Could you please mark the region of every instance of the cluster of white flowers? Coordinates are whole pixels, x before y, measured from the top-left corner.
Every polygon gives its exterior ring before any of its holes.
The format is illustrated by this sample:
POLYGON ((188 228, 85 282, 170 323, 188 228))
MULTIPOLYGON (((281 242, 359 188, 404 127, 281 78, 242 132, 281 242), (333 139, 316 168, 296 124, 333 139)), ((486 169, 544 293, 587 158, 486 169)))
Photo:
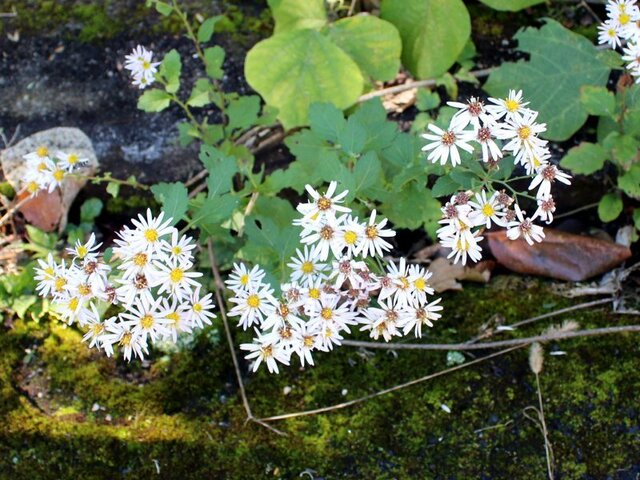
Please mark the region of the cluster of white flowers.
POLYGON ((482 232, 494 224, 507 228, 507 234, 510 239, 524 238, 529 244, 542 241, 544 234, 542 227, 533 223, 536 218, 551 224, 556 207, 551 192, 551 186, 556 180, 570 185, 570 176, 549 162, 551 156, 545 140, 540 139, 538 135, 546 130, 546 124, 536 123, 538 112, 527 108, 528 102, 523 101, 522 92, 511 90, 505 99, 489 98, 490 106, 473 97, 467 103, 449 102, 449 105, 458 109, 446 131, 432 124, 427 127, 433 132, 422 135, 430 142, 422 149, 429 152, 428 159, 445 165, 450 158, 454 167, 462 163, 458 147, 470 153, 474 151, 473 142, 481 146, 482 161, 492 168, 498 168, 498 161, 508 154, 513 155, 515 165, 522 165, 531 180, 528 190, 536 190, 537 211, 529 218, 518 204, 517 195, 529 196, 514 192, 513 197, 502 191, 481 189, 477 192, 467 191, 453 195, 442 209, 443 217, 440 223, 444 225, 437 232, 442 245, 452 250, 449 257, 466 265, 467 257, 476 262, 482 258, 479 242, 483 239, 482 232))
POLYGON ((46 146, 40 146, 35 151, 23 156, 26 162, 26 171, 23 181, 24 188, 32 197, 37 195, 42 190, 46 190, 50 193, 54 191, 56 187, 61 185, 65 177, 87 161, 75 153, 67 153, 59 151, 53 156, 46 146))
POLYGON ((51 253, 46 260, 40 260, 35 279, 39 281, 37 289, 40 295, 52 297, 56 311, 70 324, 76 322, 87 330, 84 339, 92 347, 103 349, 109 357, 113 354, 115 344, 121 345, 124 358, 130 361, 132 354, 141 358, 148 353, 148 341, 170 340, 176 343, 179 332, 189 332, 211 322, 213 305, 211 293, 201 296, 201 284, 196 280, 202 273, 192 272, 194 243, 189 237, 181 236, 171 224, 171 219, 163 220, 163 212, 155 219, 148 209, 146 216, 131 220, 135 228, 126 227, 119 234, 109 265, 104 261, 93 233, 85 244, 79 241, 68 251, 73 257, 70 263, 56 263, 51 253), (108 313, 113 313, 116 309, 121 311, 105 320, 101 317, 108 313))
POLYGON ((417 265, 408 265, 403 257, 397 265, 390 261, 385 272, 380 262, 384 251, 389 251, 392 246, 386 239, 395 235, 394 231, 387 227, 387 219, 376 219, 375 209, 367 221, 361 222, 350 214, 351 210, 343 205, 347 190, 335 196, 336 182, 331 182, 327 192, 322 195, 307 185, 311 200, 297 206, 302 218, 294 220, 294 225, 302 226, 301 241, 304 245, 288 265, 292 271, 288 283, 280 285, 281 295, 277 299, 270 284, 264 282, 265 274, 257 265, 250 270, 244 264, 237 264, 226 283, 235 295, 229 301, 235 304, 228 315, 240 317, 238 325, 245 329, 259 325, 253 344, 241 344, 241 349, 249 351, 246 359, 255 359, 252 370, 256 371, 261 363, 265 363, 270 372, 278 372, 278 362, 288 366, 294 353, 299 357, 301 365, 314 364, 312 354, 313 350, 328 351, 341 344, 343 332, 350 333, 350 326, 360 325, 360 330, 369 332, 373 339, 381 337, 388 341, 393 337, 405 335, 412 331, 420 338, 423 326, 433 326, 432 322, 440 318, 439 298, 429 303, 428 297, 434 293, 428 282, 431 273, 417 265), (377 265, 381 273, 377 274, 370 269, 377 265))
POLYGON ((598 27, 599 31, 598 44, 608 44, 613 50, 621 46, 624 54, 622 58, 627 62, 627 67, 632 75, 636 78, 636 83, 640 83, 640 9, 636 4, 636 0, 609 0, 606 7, 607 15, 608 18, 598 27))
POLYGON ((125 57, 125 62, 124 67, 131 72, 133 86, 138 86, 138 88, 143 89, 152 84, 155 80, 155 75, 157 72, 157 67, 161 62, 152 62, 153 53, 142 46, 138 45, 131 53, 125 57))

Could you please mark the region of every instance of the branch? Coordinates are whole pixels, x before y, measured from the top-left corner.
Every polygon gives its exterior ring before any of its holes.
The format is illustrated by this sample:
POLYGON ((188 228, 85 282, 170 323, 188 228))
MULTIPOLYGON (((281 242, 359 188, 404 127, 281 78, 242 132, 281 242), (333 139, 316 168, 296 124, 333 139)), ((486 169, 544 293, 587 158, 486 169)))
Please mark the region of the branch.
POLYGON ((629 332, 640 332, 640 325, 626 325, 624 326, 599 328, 587 330, 582 330, 570 332, 561 332, 524 338, 471 344, 469 343, 445 344, 425 344, 379 343, 364 341, 345 340, 341 342, 343 346, 360 347, 376 349, 401 350, 435 350, 454 351, 477 350, 515 346, 524 346, 536 342, 544 342, 554 340, 561 340, 573 338, 593 336, 629 332))
MULTIPOLYGON (((358 102, 361 103, 374 98, 384 96, 390 94, 394 94, 415 88, 435 86, 437 83, 437 79, 428 79, 426 80, 422 80, 410 82, 370 92, 359 97, 358 102)), ((482 69, 470 72, 469 73, 477 78, 488 76, 495 68, 488 68, 486 69, 482 69)))

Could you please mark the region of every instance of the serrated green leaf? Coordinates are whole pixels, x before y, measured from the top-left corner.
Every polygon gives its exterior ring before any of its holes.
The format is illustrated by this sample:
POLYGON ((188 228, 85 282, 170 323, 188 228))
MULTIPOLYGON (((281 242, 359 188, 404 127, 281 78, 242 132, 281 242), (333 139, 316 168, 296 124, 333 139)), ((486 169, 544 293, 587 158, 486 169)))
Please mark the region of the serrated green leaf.
POLYGON ((560 165, 575 174, 589 175, 603 168, 605 160, 607 159, 607 152, 601 145, 586 142, 582 142, 581 144, 570 149, 565 157, 561 160, 560 165))
POLYGON ((162 209, 165 214, 165 218, 172 218, 172 226, 180 221, 186 212, 188 207, 188 192, 183 183, 177 182, 173 183, 160 183, 152 186, 151 190, 158 202, 162 204, 162 209))
POLYGON ((225 58, 225 52, 223 48, 218 45, 204 49, 204 53, 206 68, 206 73, 210 78, 218 80, 222 78, 224 74, 222 68, 225 58))
POLYGON ((21 295, 13 300, 11 308, 16 314, 20 319, 24 319, 25 316, 29 308, 33 306, 38 300, 38 297, 34 295, 21 295))
POLYGON ((425 111, 435 109, 440 105, 441 99, 436 91, 432 91, 428 89, 423 88, 418 90, 417 94, 416 103, 416 108, 421 111, 425 111))
POLYGON ((603 142, 603 147, 611 151, 613 161, 623 168, 628 168, 631 162, 633 162, 638 154, 638 151, 640 147, 640 142, 631 135, 625 134, 621 134, 617 132, 613 132, 607 136, 603 142))
POLYGON ((618 177, 618 187, 625 193, 629 196, 636 199, 640 199, 640 164, 634 164, 629 170, 618 177))
POLYGON ((165 80, 166 84, 165 88, 168 93, 175 93, 179 90, 180 84, 180 78, 182 66, 181 62, 181 58, 177 50, 173 49, 165 55, 159 69, 159 75, 165 80))
POLYGON ((338 143, 344 152, 353 155, 361 153, 366 141, 366 131, 363 125, 353 116, 348 118, 347 123, 345 128, 338 131, 338 143))
POLYGON ((138 109, 148 112, 159 112, 167 108, 170 104, 171 98, 167 92, 159 89, 151 89, 146 91, 139 97, 137 105, 138 109))
POLYGON ((205 20, 200 26, 198 30, 197 37, 198 41, 202 43, 207 42, 210 40, 214 32, 215 26, 221 19, 226 18, 222 15, 216 15, 218 16, 211 17, 205 20))
POLYGON ((609 68, 614 69, 622 67, 624 65, 624 61, 619 53, 613 50, 609 49, 605 49, 598 52, 597 56, 599 60, 608 66, 609 68))
POLYGON ((233 211, 238 205, 238 198, 230 194, 218 195, 208 198, 195 210, 191 216, 191 224, 201 229, 210 235, 215 233, 220 224, 229 219, 233 211))
POLYGON ((247 55, 245 63, 245 75, 249 84, 270 104, 278 108, 279 118, 286 129, 307 123, 309 106, 316 102, 331 102, 339 108, 344 109, 355 103, 362 92, 364 81, 358 65, 345 53, 320 33, 313 30, 295 30, 285 33, 276 35, 255 45, 247 55))
POLYGON ((462 0, 384 0, 381 5, 381 17, 395 25, 398 29, 402 38, 403 49, 402 54, 403 64, 418 78, 431 78, 439 76, 448 70, 454 63, 463 49, 471 34, 471 25, 468 12, 462 0))
POLYGON ((449 196, 460 189, 460 185, 455 181, 448 175, 445 175, 438 178, 433 186, 431 190, 434 197, 438 198, 439 197, 449 196))
POLYGON ((190 97, 187 102, 187 105, 195 107, 202 107, 207 105, 211 103, 210 94, 212 90, 212 85, 210 81, 203 78, 199 78, 196 82, 191 92, 190 97))
POLYGON ((275 33, 276 35, 295 30, 304 29, 319 29, 326 24, 327 18, 324 2, 324 0, 268 0, 268 4, 272 12, 275 23, 275 33))
POLYGON ((621 197, 614 193, 608 193, 602 197, 598 205, 598 214, 600 219, 604 222, 610 222, 614 220, 619 216, 622 211, 623 207, 623 203, 621 197))
POLYGON ((400 67, 400 58, 402 47, 400 34, 394 25, 375 16, 362 14, 341 19, 326 27, 326 31, 330 39, 353 59, 364 73, 375 80, 384 81, 392 80, 396 75, 400 67))
POLYGON ((462 189, 467 190, 473 188, 473 181, 477 178, 474 174, 470 172, 457 170, 452 170, 449 174, 452 180, 458 183, 462 189))
POLYGON ((100 215, 103 207, 103 203, 100 199, 96 198, 90 198, 83 203, 80 210, 80 219, 81 223, 85 223, 92 224, 96 218, 100 215))
POLYGON ((346 121, 341 110, 330 103, 315 103, 309 106, 308 122, 312 131, 323 139, 336 144, 338 140, 338 133, 346 128, 346 121))
POLYGON ((583 125, 587 118, 587 112, 580 101, 580 90, 583 85, 605 86, 610 72, 610 68, 597 57, 598 51, 590 41, 582 36, 572 32, 553 20, 547 19, 545 25, 539 29, 529 27, 519 31, 515 38, 519 41, 518 49, 530 54, 530 61, 522 60, 516 63, 504 63, 492 73, 484 87, 492 96, 505 96, 509 89, 523 90, 526 100, 530 102, 530 107, 540 112, 539 118, 547 124, 546 138, 559 141, 567 139, 583 125))
POLYGON ((355 182, 355 193, 357 197, 360 194, 365 193, 369 189, 382 183, 382 168, 380 160, 374 151, 369 151, 357 160, 354 170, 355 182))
POLYGON ((230 101, 226 110, 226 114, 228 118, 228 123, 227 127, 230 132, 237 129, 244 130, 254 125, 257 120, 260 110, 260 98, 254 94, 249 96, 242 96, 234 100, 230 101))
POLYGON ((599 116, 609 116, 613 117, 615 112, 615 95, 604 87, 592 86, 586 85, 581 88, 580 93, 580 100, 588 114, 599 116))
POLYGON ((201 148, 199 158, 209 173, 207 182, 208 190, 208 196, 210 197, 223 194, 232 191, 234 177, 239 170, 236 158, 232 156, 226 156, 219 150, 214 147, 207 145, 202 145, 201 148))

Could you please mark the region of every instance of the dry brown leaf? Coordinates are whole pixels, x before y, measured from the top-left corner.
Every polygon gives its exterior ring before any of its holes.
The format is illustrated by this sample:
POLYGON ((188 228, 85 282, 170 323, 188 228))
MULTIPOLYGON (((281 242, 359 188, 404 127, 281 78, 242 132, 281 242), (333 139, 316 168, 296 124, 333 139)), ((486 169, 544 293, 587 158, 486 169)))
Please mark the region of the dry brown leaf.
POLYGON ((448 290, 462 290, 462 285, 458 282, 464 280, 482 283, 487 283, 491 275, 491 271, 496 263, 490 260, 480 262, 472 266, 465 266, 458 264, 454 264, 444 257, 438 257, 430 264, 429 269, 433 274, 430 280, 430 285, 438 292, 442 292, 448 290))
POLYGON ((524 274, 530 274, 571 281, 581 281, 609 271, 631 256, 630 248, 608 241, 547 228, 545 232, 546 237, 543 242, 529 246, 523 239, 509 240, 504 231, 490 232, 485 234, 488 240, 489 247, 493 255, 500 264, 513 271, 524 274))
POLYGON ((383 97, 383 105, 386 111, 389 112, 401 113, 408 108, 415 104, 417 93, 417 88, 411 88, 413 89, 406 90, 396 94, 390 94, 383 97))

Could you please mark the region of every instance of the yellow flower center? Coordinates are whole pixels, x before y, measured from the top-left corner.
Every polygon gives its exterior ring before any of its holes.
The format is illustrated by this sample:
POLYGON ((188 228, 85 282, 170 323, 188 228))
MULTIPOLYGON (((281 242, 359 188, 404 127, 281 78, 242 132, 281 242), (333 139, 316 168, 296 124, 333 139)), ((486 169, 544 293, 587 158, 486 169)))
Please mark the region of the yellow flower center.
POLYGON ((353 231, 346 231, 344 234, 344 239, 346 244, 348 245, 352 245, 356 243, 357 239, 357 233, 353 231))
POLYGON ((469 248, 469 244, 467 241, 460 238, 460 239, 457 240, 456 244, 456 248, 460 251, 467 251, 469 248))
POLYGON ((119 341, 119 345, 124 346, 130 346, 132 340, 132 336, 131 332, 127 332, 129 331, 123 333, 119 341))
POLYGON ((179 322, 180 318, 180 316, 177 311, 176 313, 175 311, 166 315, 166 318, 172 322, 174 326, 177 326, 179 322))
POLYGON ((401 283, 400 288, 404 290, 410 287, 410 283, 406 277, 400 277, 399 279, 401 283))
POLYGON ((140 325, 146 330, 150 329, 154 326, 155 320, 153 316, 149 314, 146 314, 140 318, 140 325))
POLYGON ((197 303, 193 305, 193 311, 197 313, 198 313, 202 312, 203 308, 203 306, 199 303, 197 303))
POLYGON ((55 273, 53 267, 48 267, 44 269, 45 276, 46 275, 50 277, 53 277, 55 273))
POLYGON ((520 106, 519 102, 513 99, 506 99, 505 102, 505 106, 508 111, 512 113, 517 111, 518 110, 520 106))
POLYGON ((307 261, 302 263, 301 267, 301 271, 305 274, 307 275, 312 274, 315 270, 314 264, 309 261, 307 261))
POLYGON ((49 153, 48 148, 44 146, 41 146, 37 148, 36 152, 39 157, 47 157, 49 153))
POLYGON ((249 282, 250 278, 248 274, 245 274, 240 277, 240 284, 244 286, 246 286, 249 282))
POLYGON ((76 252, 78 257, 82 259, 83 258, 88 254, 88 249, 86 246, 82 245, 81 245, 77 247, 76 252))
POLYGON ((311 336, 305 336, 303 342, 305 347, 311 348, 314 344, 315 342, 313 337, 311 336))
POLYGON ((150 62, 149 62, 145 60, 142 64, 143 69, 146 70, 150 69, 151 65, 150 62))
POLYGON ((320 315, 325 320, 331 320, 333 317, 333 310, 327 307, 323 308, 322 309, 320 315))
POLYGON ((87 296, 91 295, 92 291, 90 286, 87 284, 83 284, 78 287, 78 293, 82 296, 87 296))
POLYGON ((310 288, 309 291, 309 297, 316 300, 320 298, 320 290, 317 288, 310 288))
POLYGON ((482 208, 482 212, 484 216, 489 217, 490 217, 495 214, 495 211, 491 204, 486 203, 482 208))
POLYGON ((621 13, 619 17, 619 24, 623 26, 629 23, 630 19, 630 15, 626 13, 621 13))
POLYGON ((172 251, 173 255, 177 256, 181 254, 182 252, 182 248, 178 246, 176 246, 172 248, 172 251))
POLYGON ((273 356, 273 349, 271 345, 268 345, 261 348, 261 351, 264 358, 269 358, 273 356))
POLYGON ((68 307, 70 311, 74 311, 78 308, 79 304, 79 299, 75 297, 72 297, 68 303, 68 307))
POLYGON ((138 267, 143 267, 147 264, 148 258, 147 254, 143 253, 138 253, 134 255, 133 260, 134 265, 138 267))
POLYGON ((613 29, 609 29, 607 32, 610 37, 612 37, 612 38, 616 36, 616 31, 613 29))
POLYGON ((378 237, 378 231, 376 227, 374 226, 367 226, 365 230, 365 235, 368 239, 372 240, 378 237))
POLYGON ((67 284, 67 280, 65 278, 61 277, 57 277, 55 280, 54 287, 57 292, 61 292, 66 285, 67 284))
POLYGON ((159 236, 157 230, 153 229, 149 229, 145 230, 144 235, 145 238, 148 242, 153 243, 157 241, 159 236))
POLYGON ((170 278, 171 282, 175 283, 179 283, 184 277, 184 272, 182 269, 178 268, 174 268, 170 273, 170 278))
POLYGON ((38 191, 40 188, 39 184, 37 182, 33 181, 32 181, 28 183, 26 188, 30 193, 34 193, 38 191))
POLYGON ((104 325, 101 323, 96 323, 92 325, 91 330, 94 336, 97 336, 103 333, 104 329, 104 325))
POLYGON ((53 173, 53 177, 57 182, 61 182, 64 179, 65 173, 64 171, 60 169, 56 169, 53 173))
POLYGON ((426 288, 426 282, 423 278, 419 278, 414 281, 414 285, 416 289, 420 291, 424 291, 426 288))
POLYGON ((259 307, 261 302, 259 296, 255 294, 252 294, 248 296, 247 301, 247 305, 252 308, 257 308, 259 307))
POLYGON ((527 140, 531 135, 531 128, 528 126, 523 126, 519 128, 517 132, 519 137, 523 140, 527 140))
POLYGON ((331 208, 332 204, 331 200, 326 197, 323 196, 318 199, 317 204, 319 210, 323 211, 327 210, 331 208))
POLYGON ((70 154, 67 159, 67 161, 70 165, 74 165, 78 163, 79 159, 77 155, 75 154, 70 154))

